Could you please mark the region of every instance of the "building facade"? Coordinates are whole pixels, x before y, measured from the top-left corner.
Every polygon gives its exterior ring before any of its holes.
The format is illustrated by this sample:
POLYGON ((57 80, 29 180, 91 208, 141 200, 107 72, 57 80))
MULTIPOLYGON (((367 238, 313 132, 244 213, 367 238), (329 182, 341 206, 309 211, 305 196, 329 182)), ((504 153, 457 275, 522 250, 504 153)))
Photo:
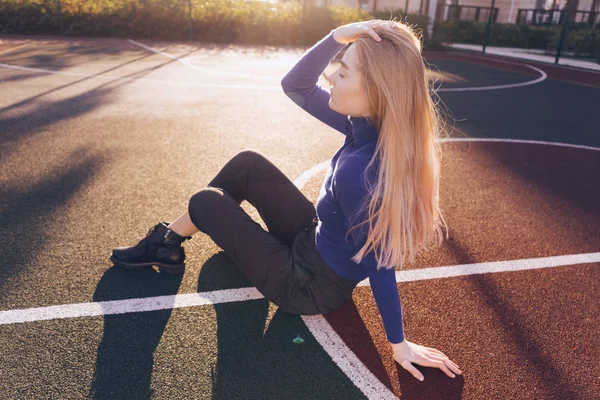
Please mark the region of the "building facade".
MULTIPOLYGON (((314 0, 315 6, 331 6, 344 5, 350 7, 360 8, 366 11, 372 11, 376 7, 378 11, 385 10, 404 10, 408 8, 408 14, 420 14, 433 15, 433 11, 429 8, 435 3, 437 10, 437 19, 447 19, 449 14, 449 6, 462 6, 463 10, 460 14, 466 13, 468 19, 472 19, 478 8, 489 8, 492 0, 444 0, 409 0, 314 0)), ((518 9, 561 9, 566 5, 566 0, 495 0, 494 7, 498 9, 498 14, 495 22, 504 23, 517 23, 518 9)), ((577 10, 586 11, 591 11, 593 6, 598 11, 600 1, 596 0, 573 0, 577 10)), ((485 14, 479 19, 482 20, 485 14)))

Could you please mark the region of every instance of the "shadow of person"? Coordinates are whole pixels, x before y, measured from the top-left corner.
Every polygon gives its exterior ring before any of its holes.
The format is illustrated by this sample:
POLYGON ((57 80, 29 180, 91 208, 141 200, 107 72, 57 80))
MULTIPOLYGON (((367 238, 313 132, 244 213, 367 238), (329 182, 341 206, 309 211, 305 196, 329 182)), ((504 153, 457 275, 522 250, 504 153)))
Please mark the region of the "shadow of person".
MULTIPOLYGON (((108 315, 104 315, 104 331, 102 340, 98 348, 94 377, 90 389, 89 397, 95 399, 149 399, 152 394, 150 383, 154 360, 154 353, 161 338, 172 311, 170 307, 165 310, 108 315)), ((141 298, 177 294, 183 275, 161 274, 152 269, 137 270, 127 270, 114 266, 104 273, 97 286, 93 298, 94 302, 141 298)))
POLYGON ((392 391, 392 383, 388 374, 385 368, 383 360, 361 315, 354 301, 347 301, 340 309, 330 313, 325 317, 332 329, 338 333, 350 351, 354 353, 370 372, 382 383, 392 391))
MULTIPOLYGON (((320 398, 338 398, 340 393, 352 394, 358 391, 311 334, 300 316, 282 311, 263 298, 256 300, 215 304, 218 350, 216 365, 211 372, 212 378, 212 399, 231 399, 235 398, 254 399, 285 399, 298 398, 298 394, 317 393, 320 398), (293 340, 298 336, 304 339, 304 344, 295 344, 293 340), (269 320, 270 310, 276 310, 269 320)), ((224 289, 224 284, 240 288, 253 287, 243 276, 235 264, 223 252, 219 252, 208 260, 202 267, 198 279, 198 292, 216 290, 215 282, 221 282, 220 289, 224 289)))
POLYGON ((432 400, 436 399, 453 400, 459 400, 463 398, 465 380, 463 375, 458 375, 454 378, 449 377, 440 368, 425 367, 415 363, 411 364, 424 375, 424 382, 419 381, 409 372, 396 362, 395 364, 402 393, 400 399, 405 400, 432 400))

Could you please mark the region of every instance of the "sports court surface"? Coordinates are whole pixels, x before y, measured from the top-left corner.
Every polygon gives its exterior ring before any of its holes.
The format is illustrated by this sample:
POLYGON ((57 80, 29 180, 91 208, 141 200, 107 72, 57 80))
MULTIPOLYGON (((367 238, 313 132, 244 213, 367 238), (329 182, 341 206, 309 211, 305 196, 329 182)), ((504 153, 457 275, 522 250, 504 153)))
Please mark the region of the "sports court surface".
MULTIPOLYGON (((184 276, 163 275, 153 270, 128 271, 115 268, 108 258, 113 247, 135 244, 157 221, 171 221, 186 209, 189 197, 208 182, 230 158, 242 150, 253 149, 269 157, 311 200, 316 201, 328 160, 343 142, 342 135, 305 113, 282 92, 279 81, 303 53, 303 49, 259 48, 105 39, 77 39, 0 36, 0 265, 0 399, 393 399, 600 399, 600 120, 600 74, 456 53, 426 53, 452 133, 443 143, 441 207, 451 232, 444 245, 419 254, 416 262, 397 274, 407 339, 443 351, 464 372, 452 380, 439 369, 416 366, 426 377, 421 383, 394 361, 367 281, 363 281, 343 310, 323 316, 300 317, 281 312, 253 289, 220 248, 201 232, 185 244, 188 265, 184 276), (305 343, 292 342, 299 335, 305 343)), ((241 206, 266 229, 257 212, 245 201, 241 206)))

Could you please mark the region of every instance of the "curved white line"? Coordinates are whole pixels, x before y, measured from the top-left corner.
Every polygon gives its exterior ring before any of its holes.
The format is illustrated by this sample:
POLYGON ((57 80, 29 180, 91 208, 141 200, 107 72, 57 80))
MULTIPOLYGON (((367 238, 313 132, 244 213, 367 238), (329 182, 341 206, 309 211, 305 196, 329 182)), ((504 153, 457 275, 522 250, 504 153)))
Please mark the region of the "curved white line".
POLYGON ((181 58, 159 50, 136 41, 131 39, 126 39, 130 43, 136 45, 152 52, 159 54, 176 61, 191 68, 204 72, 223 75, 239 77, 255 79, 264 80, 277 80, 277 78, 269 77, 257 76, 248 74, 236 73, 227 72, 214 70, 194 65, 189 61, 188 57, 181 58))
POLYGON ((177 61, 187 66, 195 69, 200 71, 210 73, 236 77, 240 77, 254 79, 272 81, 280 81, 282 78, 269 77, 252 75, 248 74, 228 72, 222 71, 213 70, 208 68, 201 67, 191 63, 188 58, 184 58, 177 61))
MULTIPOLYGON (((0 63, 0 68, 4 68, 18 70, 73 77, 92 78, 96 78, 108 80, 117 80, 134 81, 155 83, 189 87, 193 86, 198 87, 224 88, 235 89, 252 89, 276 91, 280 91, 282 87, 278 86, 246 85, 216 84, 204 83, 170 81, 147 78, 134 78, 111 75, 99 74, 89 74, 73 72, 68 72, 45 69, 0 63)), ((545 75, 533 81, 510 85, 467 88, 441 88, 436 90, 437 92, 442 91, 468 91, 487 90, 504 89, 514 87, 531 85, 543 81, 547 76, 545 75)))
POLYGON ((530 81, 513 84, 500 85, 492 86, 470 87, 460 88, 442 88, 435 90, 438 92, 454 92, 473 91, 496 90, 527 86, 539 83, 547 79, 547 74, 539 68, 532 66, 528 64, 519 64, 534 70, 540 73, 541 75, 540 77, 534 80, 530 81))
POLYGON ((301 191, 304 186, 311 178, 315 176, 320 172, 327 169, 330 162, 330 158, 314 166, 303 173, 293 182, 301 191))
MULTIPOLYGON (((183 58, 177 57, 153 48, 131 39, 127 39, 128 42, 141 47, 145 49, 179 62, 182 64, 200 71, 215 74, 230 76, 264 80, 280 80, 280 78, 258 76, 249 74, 236 73, 219 71, 194 65, 189 61, 187 57, 183 58)), ((518 64, 513 62, 512 64, 523 65, 540 73, 540 77, 534 80, 520 83, 503 85, 475 87, 457 88, 442 88, 435 90, 438 92, 466 91, 475 91, 494 90, 528 86, 541 82, 547 78, 547 74, 539 68, 526 64, 518 64)))
MULTIPOLYGON (((345 343, 322 315, 314 315, 310 316, 302 315, 301 317, 309 330, 313 336, 335 363, 361 392, 369 399, 396 399, 394 393, 377 378, 345 343)), ((309 180, 328 167, 331 159, 327 159, 311 168, 300 175, 294 182, 295 186, 301 191, 309 180)), ((360 283, 368 282, 368 278, 360 283)))
MULTIPOLYGON (((281 91, 280 85, 274 86, 248 85, 215 84, 205 83, 168 81, 148 78, 134 78, 111 75, 99 74, 89 74, 73 72, 67 72, 0 63, 0 67, 4 68, 34 72, 74 77, 107 79, 110 80, 118 80, 148 82, 188 87, 192 86, 203 87, 237 89, 255 89, 262 90, 281 91)), ((438 88, 435 92, 472 91, 494 90, 528 86, 541 82, 547 78, 546 72, 527 64, 522 64, 529 68, 536 70, 542 75, 538 78, 531 81, 513 84, 492 86, 460 88, 438 88)), ((128 39, 129 42, 166 57, 177 61, 183 64, 196 69, 205 72, 217 73, 226 75, 268 80, 279 80, 278 78, 264 77, 258 77, 253 75, 228 73, 220 71, 216 71, 196 66, 183 59, 155 49, 130 39, 128 39)))
MULTIPOLYGON (((129 313, 215 304, 230 302, 254 300, 264 298, 254 287, 238 289, 231 289, 200 293, 183 294, 133 299, 51 306, 46 307, 0 311, 0 325, 56 319, 129 313)), ((301 316, 304 322, 315 338, 338 366, 369 399, 395 399, 394 394, 377 378, 371 372, 344 342, 321 314, 313 316, 301 316)), ((434 279, 488 273, 546 268, 600 262, 600 253, 588 253, 529 259, 513 260, 397 271, 396 275, 398 282, 434 279)), ((489 141, 527 143, 573 147, 591 150, 600 150, 595 147, 571 145, 562 143, 531 141, 512 139, 445 139, 439 141, 489 141)), ((300 189, 312 178, 328 166, 330 158, 314 166, 299 176, 293 183, 300 189)), ((370 286, 369 280, 359 282, 359 286, 370 286)))
MULTIPOLYGON (((332 358, 337 365, 362 392, 368 399, 396 399, 395 394, 377 378, 372 373, 346 344, 321 314, 311 316, 301 316, 307 327, 317 341, 332 358)), ((430 268, 396 271, 396 282, 410 281, 505 271, 513 271, 540 268, 554 267, 562 265, 569 265, 600 262, 600 253, 588 253, 535 259, 515 260, 430 268)), ((328 166, 330 159, 320 163, 303 173, 294 183, 300 189, 314 176, 328 166)), ((573 147, 594 150, 600 150, 599 148, 558 143, 507 139, 483 139, 482 141, 489 141, 527 143, 573 147)), ((439 142, 460 141, 478 141, 478 139, 450 139, 440 139, 439 142)), ((370 286, 368 278, 358 283, 357 287, 370 286)))
POLYGON ((228 72, 215 70, 209 68, 201 67, 191 63, 190 57, 180 57, 174 56, 168 53, 158 50, 150 46, 144 45, 144 44, 131 39, 127 39, 128 42, 141 47, 152 52, 159 54, 176 61, 191 68, 204 72, 221 75, 247 78, 254 79, 274 81, 275 80, 281 80, 281 78, 258 76, 249 74, 228 72))
POLYGON ((502 142, 517 143, 534 144, 549 145, 563 147, 577 148, 589 150, 600 151, 600 147, 587 146, 583 145, 578 145, 566 143, 529 140, 513 139, 491 138, 444 138, 435 141, 444 142, 462 142, 460 141, 469 142, 502 142))

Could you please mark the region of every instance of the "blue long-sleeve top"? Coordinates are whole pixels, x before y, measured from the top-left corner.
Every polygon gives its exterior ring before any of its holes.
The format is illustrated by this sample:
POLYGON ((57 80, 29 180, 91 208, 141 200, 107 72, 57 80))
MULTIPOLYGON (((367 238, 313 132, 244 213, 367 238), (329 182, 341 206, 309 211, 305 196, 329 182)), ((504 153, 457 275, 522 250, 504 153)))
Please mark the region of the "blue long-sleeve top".
POLYGON ((387 338, 390 343, 401 343, 404 339, 401 304, 394 269, 377 268, 373 250, 358 264, 351 259, 365 243, 368 223, 361 226, 358 233, 354 230, 345 238, 348 229, 360 222, 365 221, 368 211, 361 209, 362 202, 368 192, 364 180, 366 174, 369 182, 376 182, 378 164, 367 171, 366 167, 374 154, 378 136, 377 128, 365 117, 355 117, 344 115, 329 108, 329 93, 317 85, 319 77, 332 59, 344 46, 333 39, 333 30, 308 50, 281 81, 282 88, 285 94, 304 110, 321 121, 345 135, 345 141, 332 158, 316 204, 316 210, 319 221, 316 230, 315 242, 322 259, 338 274, 347 279, 360 281, 368 277, 376 303, 382 318, 387 338))

